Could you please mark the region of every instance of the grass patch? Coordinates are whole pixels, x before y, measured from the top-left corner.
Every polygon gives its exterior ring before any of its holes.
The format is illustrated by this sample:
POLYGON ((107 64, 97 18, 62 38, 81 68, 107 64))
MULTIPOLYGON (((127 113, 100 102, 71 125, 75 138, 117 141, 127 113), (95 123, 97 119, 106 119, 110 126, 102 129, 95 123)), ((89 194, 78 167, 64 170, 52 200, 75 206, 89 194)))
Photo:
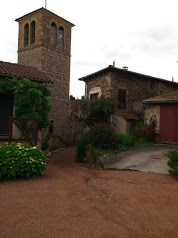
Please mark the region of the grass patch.
POLYGON ((168 165, 169 165, 171 169, 169 171, 170 174, 175 176, 178 177, 178 150, 176 149, 169 151, 168 158, 169 158, 168 165))

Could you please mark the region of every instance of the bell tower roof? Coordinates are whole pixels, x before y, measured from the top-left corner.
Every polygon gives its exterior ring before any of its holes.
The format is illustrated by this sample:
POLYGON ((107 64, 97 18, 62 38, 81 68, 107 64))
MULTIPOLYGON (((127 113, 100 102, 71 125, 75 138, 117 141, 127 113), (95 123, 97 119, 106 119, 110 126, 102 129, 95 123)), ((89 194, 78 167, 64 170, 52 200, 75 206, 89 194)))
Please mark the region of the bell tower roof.
POLYGON ((50 15, 52 16, 50 17, 57 18, 63 22, 64 22, 69 25, 71 26, 69 27, 73 27, 76 26, 72 23, 63 18, 52 12, 42 7, 43 8, 40 8, 25 15, 16 19, 15 21, 19 22, 35 15, 40 13, 44 13, 50 15))

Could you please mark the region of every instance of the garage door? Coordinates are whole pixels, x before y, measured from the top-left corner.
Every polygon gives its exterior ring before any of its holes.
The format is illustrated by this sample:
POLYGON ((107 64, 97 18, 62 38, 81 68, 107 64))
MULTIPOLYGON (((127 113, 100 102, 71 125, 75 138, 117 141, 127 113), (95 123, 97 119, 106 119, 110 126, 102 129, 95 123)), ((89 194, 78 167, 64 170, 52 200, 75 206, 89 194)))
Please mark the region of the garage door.
POLYGON ((12 117, 13 115, 13 97, 12 95, 8 95, 0 94, 0 135, 8 135, 9 131, 8 129, 9 127, 9 117, 12 117))
POLYGON ((174 142, 178 143, 178 105, 176 104, 164 104, 160 106, 160 141, 163 142, 174 142))

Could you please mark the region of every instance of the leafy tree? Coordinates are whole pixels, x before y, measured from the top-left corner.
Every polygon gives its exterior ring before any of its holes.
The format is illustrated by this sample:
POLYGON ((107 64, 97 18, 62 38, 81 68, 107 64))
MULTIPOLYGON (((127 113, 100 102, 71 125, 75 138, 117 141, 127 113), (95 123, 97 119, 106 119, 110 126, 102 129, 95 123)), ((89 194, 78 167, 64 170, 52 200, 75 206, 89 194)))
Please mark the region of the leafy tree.
POLYGON ((96 148, 102 148, 106 149, 111 148, 116 148, 117 146, 117 136, 116 136, 112 127, 110 124, 109 118, 114 111, 114 105, 113 101, 109 99, 104 97, 100 97, 99 99, 95 100, 87 100, 85 99, 81 100, 80 108, 81 112, 81 118, 83 129, 88 126, 90 130, 87 130, 87 133, 82 134, 82 135, 79 140, 77 146, 77 159, 78 163, 83 161, 85 156, 86 156, 86 146, 90 144, 96 148))
POLYGON ((72 95, 70 95, 69 99, 71 100, 75 100, 75 97, 72 95))
POLYGON ((98 98, 100 99, 94 100, 89 100, 85 99, 81 100, 81 116, 84 127, 86 125, 90 125, 97 122, 108 122, 108 119, 110 116, 114 111, 114 104, 112 100, 108 98, 102 97, 98 98))

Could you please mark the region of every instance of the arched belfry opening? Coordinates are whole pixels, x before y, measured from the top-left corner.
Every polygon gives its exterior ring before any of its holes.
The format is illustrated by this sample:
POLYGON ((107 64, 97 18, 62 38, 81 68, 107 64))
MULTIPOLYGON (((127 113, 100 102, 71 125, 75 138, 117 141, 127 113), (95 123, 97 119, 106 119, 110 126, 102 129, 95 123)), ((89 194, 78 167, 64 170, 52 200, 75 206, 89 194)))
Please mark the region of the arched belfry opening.
POLYGON ((53 22, 52 21, 50 28, 51 28, 50 37, 51 37, 50 41, 52 46, 56 46, 57 42, 57 25, 53 22))

